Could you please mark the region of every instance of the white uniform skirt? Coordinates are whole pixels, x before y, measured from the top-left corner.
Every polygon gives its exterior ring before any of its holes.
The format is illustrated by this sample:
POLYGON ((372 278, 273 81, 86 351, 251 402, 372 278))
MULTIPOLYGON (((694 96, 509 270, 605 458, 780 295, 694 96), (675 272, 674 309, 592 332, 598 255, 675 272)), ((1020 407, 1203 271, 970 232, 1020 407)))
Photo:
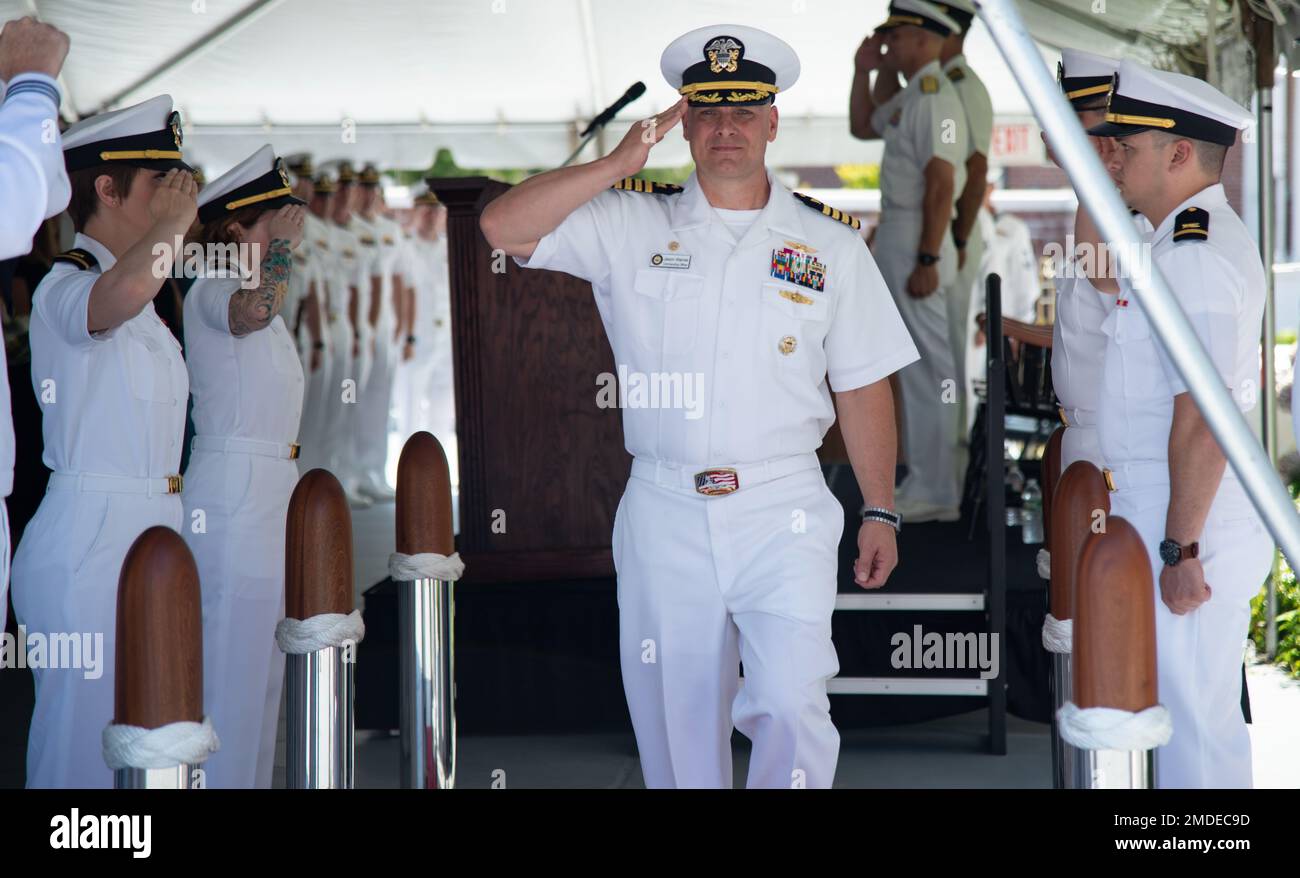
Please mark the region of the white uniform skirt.
POLYGON ((251 454, 195 450, 185 476, 185 537, 198 565, 202 594, 205 708, 220 739, 222 748, 205 765, 208 788, 269 788, 273 768, 284 662, 274 638, 275 627, 284 616, 286 510, 298 477, 296 461, 251 454))

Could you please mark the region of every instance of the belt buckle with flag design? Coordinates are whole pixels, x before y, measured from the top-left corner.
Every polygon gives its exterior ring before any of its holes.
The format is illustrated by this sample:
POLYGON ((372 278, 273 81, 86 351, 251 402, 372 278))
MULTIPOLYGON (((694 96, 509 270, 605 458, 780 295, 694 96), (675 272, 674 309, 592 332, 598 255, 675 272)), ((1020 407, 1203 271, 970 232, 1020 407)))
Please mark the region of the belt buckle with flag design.
POLYGON ((695 488, 698 493, 709 496, 729 494, 739 489, 738 473, 732 468, 719 468, 700 472, 695 475, 695 488))

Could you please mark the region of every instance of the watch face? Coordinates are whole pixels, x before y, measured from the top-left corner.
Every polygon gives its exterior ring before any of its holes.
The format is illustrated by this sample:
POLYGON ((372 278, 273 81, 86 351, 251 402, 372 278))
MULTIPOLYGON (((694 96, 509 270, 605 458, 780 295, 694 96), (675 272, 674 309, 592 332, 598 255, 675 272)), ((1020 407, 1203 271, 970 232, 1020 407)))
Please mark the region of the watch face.
POLYGON ((1175 565, 1181 560, 1182 550, 1178 543, 1171 540, 1163 540, 1159 547, 1159 553, 1162 560, 1166 565, 1171 566, 1175 565))

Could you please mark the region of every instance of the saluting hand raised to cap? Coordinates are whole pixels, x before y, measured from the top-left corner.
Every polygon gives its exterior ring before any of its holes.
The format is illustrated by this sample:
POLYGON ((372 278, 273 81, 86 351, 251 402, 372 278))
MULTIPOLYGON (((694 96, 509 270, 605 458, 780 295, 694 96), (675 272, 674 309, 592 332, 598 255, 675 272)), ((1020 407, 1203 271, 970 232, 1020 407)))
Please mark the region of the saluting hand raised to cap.
POLYGON ((149 203, 150 215, 155 222, 172 222, 187 229, 196 219, 198 186, 191 172, 184 169, 174 168, 168 170, 153 193, 149 203))
POLYGON ((271 239, 283 239, 289 242, 290 249, 296 248, 301 242, 303 238, 305 218, 304 206, 295 204, 289 204, 278 209, 269 221, 268 230, 271 239))
POLYGON ((883 56, 881 48, 883 43, 882 36, 878 33, 874 33, 862 41, 855 55, 854 63, 856 72, 865 74, 878 69, 882 66, 883 56))
POLYGON ((687 108, 687 99, 683 97, 675 105, 653 117, 634 124, 609 157, 621 171, 622 176, 631 176, 639 172, 646 166, 650 152, 682 118, 687 108))
POLYGON ((51 77, 58 77, 69 49, 70 40, 67 34, 52 26, 39 21, 33 17, 29 16, 7 22, 0 31, 0 81, 8 81, 18 74, 32 72, 45 74, 51 77))

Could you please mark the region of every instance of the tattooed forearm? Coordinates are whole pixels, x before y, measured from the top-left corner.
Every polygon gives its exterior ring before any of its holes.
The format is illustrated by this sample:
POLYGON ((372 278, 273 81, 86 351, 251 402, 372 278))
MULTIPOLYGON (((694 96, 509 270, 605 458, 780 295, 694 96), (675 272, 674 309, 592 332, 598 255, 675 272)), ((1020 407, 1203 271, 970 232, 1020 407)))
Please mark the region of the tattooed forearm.
POLYGON ((231 296, 228 308, 228 321, 231 334, 239 338, 268 326, 280 309, 286 292, 292 265, 289 240, 276 238, 270 241, 267 255, 260 267, 260 284, 256 289, 240 290, 231 296))

